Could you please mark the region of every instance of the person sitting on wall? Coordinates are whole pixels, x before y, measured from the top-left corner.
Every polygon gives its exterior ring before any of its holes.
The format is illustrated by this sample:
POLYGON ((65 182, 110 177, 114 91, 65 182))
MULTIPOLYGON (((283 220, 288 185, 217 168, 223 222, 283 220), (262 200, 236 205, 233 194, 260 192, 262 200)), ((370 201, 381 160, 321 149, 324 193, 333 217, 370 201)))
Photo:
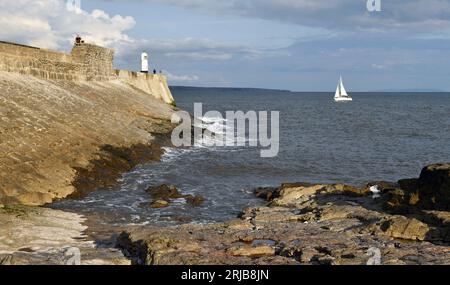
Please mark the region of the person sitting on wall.
POLYGON ((77 36, 75 40, 75 45, 82 45, 80 44, 85 41, 82 41, 82 38, 78 35, 77 36))
POLYGON ((157 72, 155 68, 153 71, 153 75, 154 73, 156 76, 157 72))

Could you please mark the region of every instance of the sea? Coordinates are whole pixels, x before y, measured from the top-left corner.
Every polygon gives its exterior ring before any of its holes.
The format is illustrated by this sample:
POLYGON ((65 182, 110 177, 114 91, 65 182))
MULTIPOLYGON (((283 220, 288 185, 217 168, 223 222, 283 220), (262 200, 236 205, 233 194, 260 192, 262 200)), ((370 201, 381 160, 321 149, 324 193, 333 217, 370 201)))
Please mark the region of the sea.
POLYGON ((279 152, 276 157, 261 158, 261 146, 250 146, 250 141, 244 146, 208 146, 199 144, 189 148, 165 148, 165 154, 160 162, 144 164, 123 175, 116 187, 94 191, 85 198, 59 201, 50 207, 101 218, 102 223, 108 226, 151 225, 175 225, 185 223, 212 223, 236 218, 245 207, 261 205, 265 202, 254 197, 253 190, 259 187, 276 187, 286 182, 343 183, 358 186, 374 181, 396 181, 403 178, 418 177, 422 168, 428 164, 450 161, 450 93, 352 93, 353 103, 335 103, 333 99, 334 93, 301 93, 278 90, 174 87, 172 91, 179 108, 194 113, 194 103, 202 103, 203 111, 219 111, 223 116, 201 118, 208 127, 221 131, 227 124, 226 111, 275 111, 279 112, 279 152), (174 185, 184 194, 204 197, 205 201, 201 206, 194 207, 186 203, 184 199, 175 200, 168 208, 154 209, 143 206, 151 200, 145 189, 162 184, 174 185))

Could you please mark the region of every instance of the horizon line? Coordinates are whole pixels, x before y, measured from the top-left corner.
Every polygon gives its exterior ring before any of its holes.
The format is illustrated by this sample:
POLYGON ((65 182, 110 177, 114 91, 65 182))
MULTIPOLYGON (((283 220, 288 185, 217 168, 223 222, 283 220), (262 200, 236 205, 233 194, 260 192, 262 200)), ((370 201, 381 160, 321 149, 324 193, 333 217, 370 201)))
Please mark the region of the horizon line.
MULTIPOLYGON (((281 92, 300 93, 334 93, 334 91, 326 90, 328 91, 318 91, 298 90, 294 90, 274 88, 254 87, 237 87, 215 86, 198 86, 176 85, 172 85, 169 87, 178 88, 187 88, 210 89, 243 89, 254 90, 277 91, 281 92)), ((450 93, 450 90, 435 90, 429 89, 431 90, 424 89, 410 90, 394 89, 390 90, 389 89, 385 90, 379 90, 357 91, 351 91, 348 93, 450 93)))

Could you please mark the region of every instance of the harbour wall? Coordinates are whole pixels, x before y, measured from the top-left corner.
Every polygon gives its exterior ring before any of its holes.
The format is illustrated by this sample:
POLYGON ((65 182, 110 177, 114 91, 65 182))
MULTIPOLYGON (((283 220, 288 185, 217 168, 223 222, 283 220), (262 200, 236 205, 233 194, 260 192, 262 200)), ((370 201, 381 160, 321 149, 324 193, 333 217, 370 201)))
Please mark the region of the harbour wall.
POLYGON ((73 48, 70 53, 67 53, 7 42, 0 41, 0 71, 10 72, 28 75, 50 80, 73 81, 100 81, 121 80, 130 85, 168 104, 174 105, 175 103, 165 76, 161 74, 147 74, 123 70, 116 70, 113 65, 114 57, 114 50, 86 43, 76 44, 73 48))

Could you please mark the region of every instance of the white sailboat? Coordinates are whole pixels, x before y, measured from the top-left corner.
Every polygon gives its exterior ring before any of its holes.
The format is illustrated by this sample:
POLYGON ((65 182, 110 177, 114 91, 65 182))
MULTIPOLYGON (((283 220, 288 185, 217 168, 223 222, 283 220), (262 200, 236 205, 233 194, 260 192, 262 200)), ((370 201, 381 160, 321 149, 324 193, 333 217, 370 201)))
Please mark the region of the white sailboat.
POLYGON ((343 81, 341 76, 338 84, 334 99, 337 102, 346 102, 353 101, 353 100, 348 94, 343 84, 343 81))

